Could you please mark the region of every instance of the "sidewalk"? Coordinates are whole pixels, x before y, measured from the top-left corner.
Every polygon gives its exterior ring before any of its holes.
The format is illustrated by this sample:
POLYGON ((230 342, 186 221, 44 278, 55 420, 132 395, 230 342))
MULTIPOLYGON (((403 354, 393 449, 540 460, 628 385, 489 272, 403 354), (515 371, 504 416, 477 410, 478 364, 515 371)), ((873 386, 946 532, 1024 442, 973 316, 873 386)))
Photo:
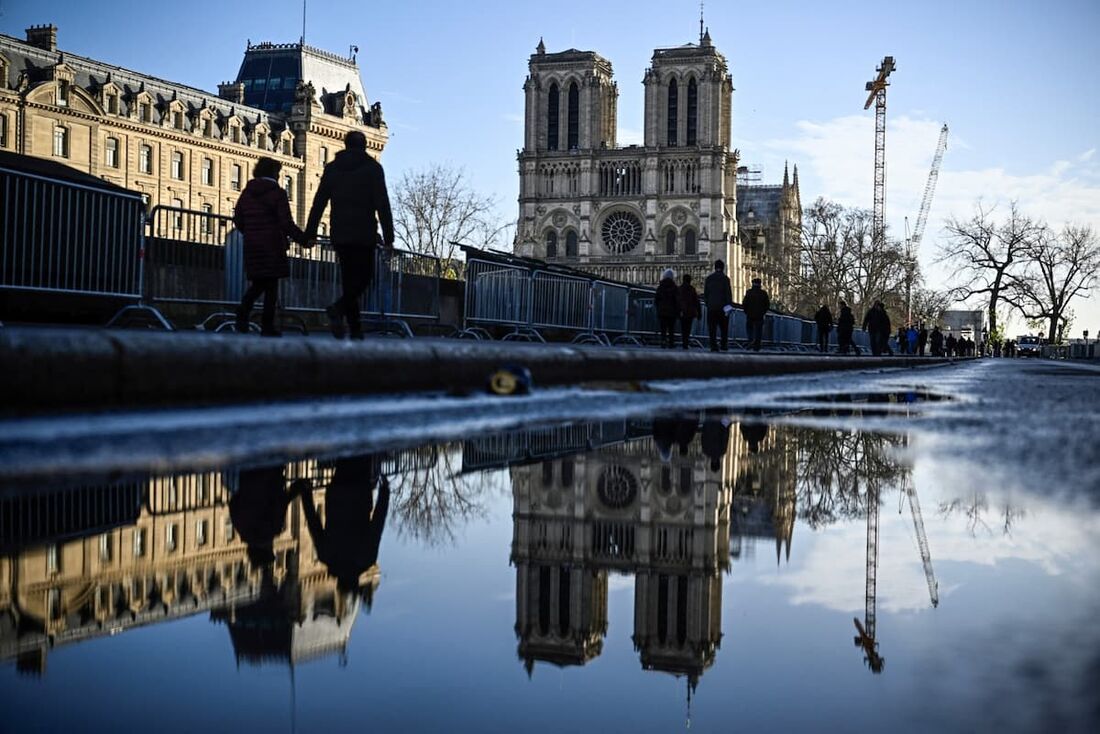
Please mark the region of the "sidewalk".
POLYGON ((692 351, 436 339, 373 339, 357 342, 287 336, 281 339, 265 339, 250 335, 57 328, 13 327, 0 329, 0 364, 5 377, 0 383, 0 404, 8 414, 173 405, 214 404, 328 395, 482 390, 492 372, 504 365, 521 365, 531 370, 534 386, 672 379, 698 379, 924 365, 952 362, 946 359, 849 357, 782 353, 715 353, 692 351))

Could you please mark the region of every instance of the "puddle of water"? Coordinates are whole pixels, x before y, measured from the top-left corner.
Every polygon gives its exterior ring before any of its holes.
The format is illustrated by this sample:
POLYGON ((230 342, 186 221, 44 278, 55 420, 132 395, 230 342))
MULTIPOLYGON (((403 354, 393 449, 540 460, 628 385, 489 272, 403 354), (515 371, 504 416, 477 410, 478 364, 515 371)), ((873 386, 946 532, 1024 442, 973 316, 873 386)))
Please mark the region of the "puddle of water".
POLYGON ((943 462, 909 436, 769 424, 766 416, 704 412, 516 431, 405 450, 220 469, 0 494, 0 729, 127 728, 153 710, 163 713, 157 729, 347 729, 367 722, 381 731, 666 731, 677 729, 845 730, 972 731, 1093 730, 1099 715, 1100 635, 1092 621, 1100 611, 1100 516, 1089 506, 987 481, 981 463, 943 462))

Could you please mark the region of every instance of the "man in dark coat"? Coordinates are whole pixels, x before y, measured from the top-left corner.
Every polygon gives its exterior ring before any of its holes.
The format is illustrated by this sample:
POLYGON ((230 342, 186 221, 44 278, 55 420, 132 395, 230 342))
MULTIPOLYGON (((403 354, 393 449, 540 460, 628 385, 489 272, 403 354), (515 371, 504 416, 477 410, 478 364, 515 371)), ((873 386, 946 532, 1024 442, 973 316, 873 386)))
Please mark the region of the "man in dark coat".
POLYGON ((770 307, 770 299, 767 292, 763 289, 759 278, 753 278, 751 287, 745 294, 742 300, 742 307, 746 316, 751 349, 759 351, 761 347, 765 315, 770 307))
POLYGON ((689 339, 694 319, 701 318, 701 311, 698 294, 692 283, 691 275, 685 273, 682 277, 682 283, 679 288, 678 295, 679 314, 682 334, 682 348, 686 351, 689 347, 689 339))
POLYGON ((935 325, 930 335, 931 351, 932 356, 939 357, 944 356, 944 338, 943 334, 940 330, 938 325, 935 325))
POLYGON ((382 224, 382 247, 392 250, 394 243, 394 229, 392 215, 382 166, 366 153, 366 137, 361 131, 350 131, 345 138, 345 150, 338 153, 325 168, 315 194, 306 229, 311 240, 315 238, 320 221, 326 207, 331 203, 331 239, 340 263, 343 291, 341 297, 326 309, 333 335, 343 338, 345 319, 352 338, 362 338, 358 300, 373 282, 378 241, 378 225, 382 224))
POLYGON ((925 356, 926 348, 928 341, 929 333, 924 323, 921 323, 918 333, 917 340, 917 348, 916 352, 917 356, 925 356))
POLYGON ((729 279, 724 272, 724 262, 717 259, 714 264, 714 270, 704 281, 704 300, 707 312, 710 351, 718 352, 717 332, 721 331, 721 350, 725 352, 728 348, 729 317, 726 307, 732 307, 732 291, 729 279))
POLYGON ((388 481, 380 471, 380 457, 376 455, 361 455, 336 460, 332 479, 325 495, 325 521, 324 526, 314 505, 312 491, 301 494, 303 514, 319 560, 326 565, 328 572, 336 578, 340 591, 357 591, 360 587, 360 576, 376 564, 389 505, 390 491, 388 481), (377 503, 373 496, 375 486, 379 486, 377 503))
POLYGON ((823 304, 819 310, 815 313, 815 321, 817 326, 819 351, 824 353, 828 351, 829 336, 833 327, 833 319, 832 314, 828 306, 823 304))
POLYGON ((852 340, 855 322, 854 315, 851 309, 845 301, 840 301, 840 313, 837 322, 837 331, 838 351, 842 354, 848 354, 850 349, 854 347, 852 340))
POLYGON ((948 334, 945 341, 946 352, 946 356, 951 357, 955 356, 958 342, 957 341, 953 334, 948 334))
POLYGON ((881 301, 876 301, 866 315, 863 321, 863 329, 868 332, 870 340, 872 356, 880 356, 891 351, 889 347, 889 340, 891 333, 891 326, 889 318, 881 301))
POLYGON ((275 325, 278 279, 290 276, 290 271, 287 257, 288 237, 300 243, 306 243, 305 233, 294 224, 286 192, 279 186, 278 179, 281 163, 269 157, 262 157, 257 161, 251 179, 237 201, 234 211, 233 221, 243 237, 244 266, 250 285, 236 311, 236 331, 242 333, 248 332, 249 313, 261 294, 265 298, 261 320, 261 335, 266 336, 281 336, 275 325))
POLYGON ((666 269, 663 274, 655 293, 654 302, 659 322, 661 347, 670 349, 674 348, 674 339, 675 325, 679 315, 678 291, 675 281, 675 272, 671 269, 666 269))

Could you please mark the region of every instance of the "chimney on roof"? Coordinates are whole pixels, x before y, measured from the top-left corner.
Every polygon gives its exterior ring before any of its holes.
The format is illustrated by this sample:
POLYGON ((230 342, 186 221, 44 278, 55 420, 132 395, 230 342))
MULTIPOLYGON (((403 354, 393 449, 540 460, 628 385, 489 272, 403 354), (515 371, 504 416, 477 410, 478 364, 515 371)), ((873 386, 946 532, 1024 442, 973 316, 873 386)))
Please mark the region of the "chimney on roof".
POLYGON ((239 82, 226 82, 218 85, 218 94, 220 98, 239 104, 244 104, 244 84, 239 82))
POLYGON ((41 49, 53 52, 57 50, 57 34, 58 28, 52 24, 38 26, 32 26, 26 29, 26 41, 28 44, 41 49))

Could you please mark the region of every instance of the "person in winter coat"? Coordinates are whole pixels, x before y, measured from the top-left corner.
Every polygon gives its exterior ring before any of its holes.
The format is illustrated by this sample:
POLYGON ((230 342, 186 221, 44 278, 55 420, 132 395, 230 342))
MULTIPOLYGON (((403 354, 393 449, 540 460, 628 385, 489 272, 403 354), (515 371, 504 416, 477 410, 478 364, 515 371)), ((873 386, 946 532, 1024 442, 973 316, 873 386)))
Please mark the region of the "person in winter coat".
POLYGON ((838 351, 842 354, 848 354, 849 350, 854 348, 852 340, 855 322, 854 315, 851 309, 845 301, 840 301, 840 313, 837 322, 837 331, 838 351))
POLYGON ((881 301, 876 301, 870 310, 866 313, 863 323, 863 327, 870 337, 872 356, 879 356, 885 353, 891 353, 889 346, 889 340, 891 329, 890 320, 881 301))
POLYGON ((288 237, 300 243, 306 243, 306 235, 294 223, 286 193, 277 182, 282 163, 268 157, 261 157, 253 169, 253 177, 239 197, 234 210, 233 221, 243 237, 244 267, 250 285, 236 311, 236 330, 241 333, 247 332, 250 312, 257 299, 263 294, 264 302, 261 320, 261 334, 265 336, 281 336, 275 325, 278 279, 290 276, 290 271, 287 257, 288 237))
POLYGON ((944 335, 940 330, 938 325, 935 325, 930 335, 931 353, 933 357, 940 357, 944 356, 944 335))
POLYGON ((306 229, 309 239, 314 241, 324 209, 331 204, 331 240, 340 263, 343 291, 341 297, 326 309, 332 333, 337 338, 343 338, 345 319, 352 338, 362 338, 358 300, 373 282, 379 237, 378 228, 380 223, 382 231, 381 243, 384 248, 392 250, 394 243, 394 226, 382 165, 366 153, 366 137, 362 132, 353 130, 346 135, 344 147, 325 168, 314 197, 306 229))
POLYGON ((765 316, 770 307, 770 299, 767 292, 763 289, 759 278, 753 278, 751 287, 744 295, 741 304, 746 317, 750 346, 753 350, 760 351, 765 316))
POLYGON ((818 345, 819 351, 824 353, 828 351, 829 336, 833 328, 834 323, 832 314, 827 305, 822 305, 815 315, 815 321, 817 326, 818 336, 818 345))
POLYGON ((708 275, 704 283, 704 301, 707 311, 710 351, 718 352, 717 333, 721 330, 721 351, 727 351, 728 346, 729 317, 726 307, 732 307, 732 291, 730 281, 724 272, 724 262, 716 259, 713 272, 708 275))
POLYGON ((674 348, 675 325, 679 315, 679 307, 678 290, 675 280, 675 272, 671 269, 666 269, 663 273, 655 294, 654 302, 659 322, 661 348, 674 348))
POLYGON ((679 313, 682 336, 682 348, 686 351, 689 347, 689 339, 694 319, 701 318, 701 311, 698 294, 692 283, 691 275, 685 273, 682 277, 682 282, 679 288, 678 295, 679 313))
POLYGON ((929 333, 924 323, 921 323, 917 338, 917 356, 924 356, 925 354, 928 341, 929 333))
POLYGON ((951 357, 956 356, 956 351, 958 342, 953 334, 948 334, 945 341, 946 356, 951 357))

